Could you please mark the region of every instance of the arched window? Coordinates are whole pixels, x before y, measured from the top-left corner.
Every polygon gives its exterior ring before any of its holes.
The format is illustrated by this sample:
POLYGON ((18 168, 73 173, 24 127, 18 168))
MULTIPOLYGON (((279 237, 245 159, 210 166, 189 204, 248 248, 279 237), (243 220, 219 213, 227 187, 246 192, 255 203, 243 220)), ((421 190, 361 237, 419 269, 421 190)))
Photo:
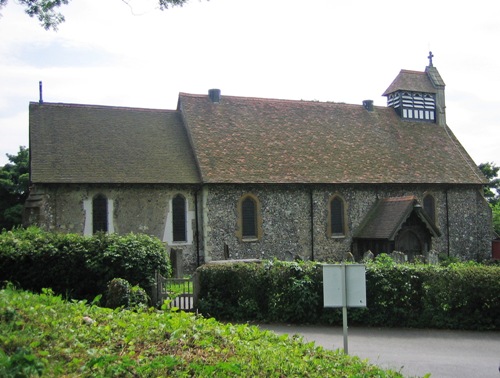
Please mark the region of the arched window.
POLYGON ((343 236, 346 234, 345 211, 345 206, 344 201, 341 197, 336 195, 331 198, 329 206, 329 233, 331 237, 339 236, 343 236))
POLYGON ((178 194, 173 198, 172 203, 172 218, 173 242, 181 242, 186 241, 186 199, 182 195, 178 194))
POLYGON ((242 234, 243 238, 256 238, 257 236, 256 202, 252 198, 248 196, 243 200, 242 205, 242 234))
POLYGON ((435 200, 433 196, 429 194, 428 194, 424 196, 423 205, 424 209, 428 215, 434 223, 436 222, 435 205, 435 200))
POLYGON ((260 212, 260 202, 253 194, 247 194, 242 196, 238 202, 238 225, 237 236, 242 241, 252 241, 259 240, 262 234, 260 212))
POLYGON ((108 232, 108 210, 107 199, 103 194, 98 194, 93 198, 92 205, 92 215, 93 233, 102 232, 108 232))

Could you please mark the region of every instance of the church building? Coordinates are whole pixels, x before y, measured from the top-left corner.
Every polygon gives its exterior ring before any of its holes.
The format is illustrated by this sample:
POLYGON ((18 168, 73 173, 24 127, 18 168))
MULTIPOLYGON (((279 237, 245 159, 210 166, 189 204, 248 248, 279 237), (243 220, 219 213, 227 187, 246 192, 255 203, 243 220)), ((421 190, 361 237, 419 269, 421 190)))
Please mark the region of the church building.
POLYGON ((490 258, 492 235, 491 211, 482 194, 487 181, 446 123, 445 84, 433 64, 431 54, 424 72, 401 70, 383 94, 387 99, 387 106, 376 106, 369 100, 354 104, 226 96, 217 89, 210 89, 206 95, 179 93, 177 110, 170 110, 39 102, 30 103, 31 190, 25 209, 25 224, 36 224, 47 230, 91 235, 99 231, 120 233, 145 233, 158 237, 180 256, 187 271, 212 260, 256 258, 292 260, 296 258, 329 262, 343 260, 349 252, 359 261, 367 251, 377 254, 398 251, 405 253, 409 260, 418 255, 428 256, 430 250, 450 256, 478 260, 490 258))

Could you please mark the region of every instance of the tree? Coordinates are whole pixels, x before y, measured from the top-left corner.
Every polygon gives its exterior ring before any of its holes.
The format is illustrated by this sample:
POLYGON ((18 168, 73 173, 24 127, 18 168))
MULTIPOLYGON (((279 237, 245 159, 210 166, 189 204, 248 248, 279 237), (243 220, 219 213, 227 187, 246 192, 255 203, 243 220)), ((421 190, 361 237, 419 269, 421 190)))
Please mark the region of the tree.
POLYGON ((3 229, 9 229, 22 224, 23 205, 28 195, 29 179, 29 150, 25 147, 21 146, 19 152, 15 155, 6 154, 10 162, 0 169, 0 231, 3 229))
POLYGON ((489 181, 489 184, 484 187, 484 193, 485 197, 492 207, 493 207, 500 202, 500 178, 498 178, 498 174, 500 167, 498 167, 492 162, 488 162, 486 163, 481 163, 478 167, 489 181))
POLYGON ((500 201, 499 201, 495 204, 497 205, 492 206, 493 223, 493 227, 496 233, 496 234, 500 236, 500 201))
MULTIPOLYGON (((37 17, 41 25, 47 30, 52 29, 57 30, 58 25, 65 21, 64 16, 58 10, 61 5, 67 5, 70 0, 17 0, 16 2, 23 6, 24 6, 26 13, 31 17, 37 17)), ((183 6, 188 0, 158 0, 158 8, 163 11, 172 6, 183 6)), ((0 0, 0 10, 8 3, 8 0, 0 0)), ((122 0, 125 4, 129 5, 129 0, 122 0)))

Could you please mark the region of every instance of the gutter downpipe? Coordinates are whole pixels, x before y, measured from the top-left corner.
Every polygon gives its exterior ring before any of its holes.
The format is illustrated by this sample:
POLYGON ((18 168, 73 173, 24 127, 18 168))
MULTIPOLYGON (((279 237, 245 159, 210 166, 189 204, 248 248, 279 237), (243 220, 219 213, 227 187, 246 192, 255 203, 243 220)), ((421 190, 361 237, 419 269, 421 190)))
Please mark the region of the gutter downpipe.
POLYGON ((196 251, 197 267, 201 266, 200 265, 200 256, 199 237, 199 227, 198 220, 199 222, 198 207, 198 193, 200 189, 198 188, 197 188, 194 193, 195 199, 195 227, 196 247, 196 251))
POLYGON ((449 215, 449 209, 448 194, 449 188, 446 188, 445 193, 446 211, 446 215, 447 235, 447 256, 450 257, 450 234, 449 215))
POLYGON ((313 190, 311 187, 309 192, 310 196, 310 223, 311 243, 311 259, 313 262, 315 258, 314 249, 314 216, 313 197, 313 190))

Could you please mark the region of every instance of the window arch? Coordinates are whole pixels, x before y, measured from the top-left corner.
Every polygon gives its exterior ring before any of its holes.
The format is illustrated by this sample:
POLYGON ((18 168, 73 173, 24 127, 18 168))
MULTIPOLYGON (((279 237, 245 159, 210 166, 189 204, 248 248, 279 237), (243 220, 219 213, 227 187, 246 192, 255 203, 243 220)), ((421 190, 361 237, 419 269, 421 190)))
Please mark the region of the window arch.
POLYGON ((242 210, 241 214, 242 218, 242 234, 243 238, 248 238, 257 237, 257 234, 256 204, 255 200, 248 195, 242 202, 242 210))
POLYGON ((423 207, 428 216, 429 216, 434 223, 436 223, 436 219, 435 198, 431 194, 427 194, 424 196, 423 203, 423 207))
POLYGON ((259 240, 261 237, 261 227, 260 202, 253 194, 246 194, 239 199, 238 206, 238 236, 242 241, 247 240, 259 240))
POLYGON ((106 196, 102 195, 103 194, 98 194, 93 198, 92 203, 92 225, 93 233, 102 232, 108 232, 108 202, 106 196))
POLYGON ((185 197, 178 193, 172 200, 172 222, 173 242, 184 242, 187 240, 186 236, 186 201, 185 197))
POLYGON ((338 237, 346 235, 346 221, 345 202, 343 198, 339 195, 335 195, 330 198, 328 212, 329 217, 328 222, 328 233, 330 237, 338 237))

